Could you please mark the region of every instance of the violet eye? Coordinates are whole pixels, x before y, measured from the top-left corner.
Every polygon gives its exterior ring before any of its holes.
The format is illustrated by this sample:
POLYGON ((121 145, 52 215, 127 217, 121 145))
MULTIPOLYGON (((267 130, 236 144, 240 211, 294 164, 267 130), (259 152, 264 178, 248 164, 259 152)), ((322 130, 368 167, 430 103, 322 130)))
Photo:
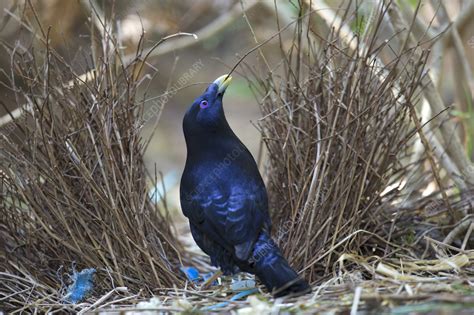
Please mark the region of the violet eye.
POLYGON ((200 108, 207 108, 209 105, 207 100, 202 100, 200 103, 200 108))

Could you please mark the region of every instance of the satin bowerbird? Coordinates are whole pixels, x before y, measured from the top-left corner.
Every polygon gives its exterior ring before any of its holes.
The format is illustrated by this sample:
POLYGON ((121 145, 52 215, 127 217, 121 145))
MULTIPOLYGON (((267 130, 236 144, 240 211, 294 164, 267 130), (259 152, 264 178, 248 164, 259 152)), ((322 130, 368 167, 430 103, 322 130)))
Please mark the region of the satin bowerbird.
POLYGON ((254 274, 275 297, 291 294, 302 294, 310 291, 310 286, 292 269, 271 237, 271 222, 269 214, 267 192, 256 163, 250 152, 234 133, 226 119, 223 106, 223 96, 231 80, 230 75, 223 75, 216 79, 190 106, 183 119, 183 128, 187 150, 187 158, 180 186, 180 200, 183 213, 189 220, 191 232, 198 246, 209 256, 213 265, 220 267, 224 274, 231 274, 242 271, 254 274))

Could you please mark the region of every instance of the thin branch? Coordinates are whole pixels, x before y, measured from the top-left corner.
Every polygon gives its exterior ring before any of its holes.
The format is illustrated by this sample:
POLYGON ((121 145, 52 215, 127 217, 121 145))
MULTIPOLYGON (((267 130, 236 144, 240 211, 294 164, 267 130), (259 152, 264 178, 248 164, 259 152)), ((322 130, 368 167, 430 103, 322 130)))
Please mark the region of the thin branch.
MULTIPOLYGON (((171 52, 191 47, 210 38, 227 27, 237 19, 242 16, 241 4, 237 3, 227 13, 222 15, 212 22, 198 31, 194 34, 184 33, 178 33, 165 37, 152 47, 145 50, 144 54, 146 57, 145 59, 162 56, 171 52), (182 38, 175 38, 179 36, 186 36, 182 38), (160 49, 156 49, 159 44, 160 49), (172 38, 174 40, 167 41, 172 38)), ((0 127, 5 125, 11 123, 13 119, 17 119, 23 115, 24 111, 28 111, 28 107, 24 106, 11 111, 11 115, 6 115, 0 118, 0 127)), ((78 76, 79 81, 88 82, 95 77, 94 73, 95 69, 78 76)), ((135 53, 124 57, 124 64, 127 65, 134 61, 136 57, 135 53)), ((258 5, 262 4, 265 2, 255 1, 251 1, 245 8, 247 11, 258 5)), ((66 84, 72 86, 77 80, 72 80, 66 84)), ((88 8, 90 4, 88 0, 83 0, 83 3, 88 3, 88 8)), ((95 21, 100 25, 101 24, 100 20, 95 21)))
MULTIPOLYGON (((446 121, 440 122, 440 118, 431 123, 435 126, 439 124, 440 132, 444 146, 446 150, 459 170, 464 171, 470 169, 471 164, 465 152, 457 132, 455 124, 451 120, 447 119, 446 121)), ((421 49, 415 40, 412 33, 408 32, 410 28, 403 18, 399 9, 395 3, 389 7, 388 12, 395 30, 399 33, 399 37, 402 41, 403 39, 402 35, 406 36, 405 38, 407 46, 414 48, 414 55, 421 55, 421 49)), ((443 112, 446 108, 446 107, 428 72, 422 79, 423 89, 423 94, 430 105, 433 112, 438 113, 443 112)), ((467 186, 474 186, 474 178, 467 178, 465 175, 465 179, 467 186)))

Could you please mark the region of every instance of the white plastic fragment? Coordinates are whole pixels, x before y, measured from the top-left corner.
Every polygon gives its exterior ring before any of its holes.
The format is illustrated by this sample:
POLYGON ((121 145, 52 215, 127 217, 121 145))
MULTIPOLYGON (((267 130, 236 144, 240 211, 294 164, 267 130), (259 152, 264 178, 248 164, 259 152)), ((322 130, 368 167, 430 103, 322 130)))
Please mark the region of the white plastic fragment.
POLYGON ((250 289, 255 288, 255 280, 251 279, 247 280, 241 280, 233 281, 231 285, 231 290, 236 291, 246 290, 250 289))

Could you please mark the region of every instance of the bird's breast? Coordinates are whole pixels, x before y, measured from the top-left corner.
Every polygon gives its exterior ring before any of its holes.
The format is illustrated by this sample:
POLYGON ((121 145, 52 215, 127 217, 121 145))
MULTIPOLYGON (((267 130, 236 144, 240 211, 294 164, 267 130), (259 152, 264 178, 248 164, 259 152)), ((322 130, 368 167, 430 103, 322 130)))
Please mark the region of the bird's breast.
POLYGON ((181 189, 182 195, 191 196, 196 196, 200 194, 210 195, 217 191, 224 196, 228 195, 232 191, 238 190, 247 193, 252 193, 256 189, 261 190, 265 190, 263 182, 254 159, 250 153, 239 140, 227 141, 215 139, 217 141, 201 141, 199 146, 188 146, 188 151, 186 164, 181 183, 181 189))

